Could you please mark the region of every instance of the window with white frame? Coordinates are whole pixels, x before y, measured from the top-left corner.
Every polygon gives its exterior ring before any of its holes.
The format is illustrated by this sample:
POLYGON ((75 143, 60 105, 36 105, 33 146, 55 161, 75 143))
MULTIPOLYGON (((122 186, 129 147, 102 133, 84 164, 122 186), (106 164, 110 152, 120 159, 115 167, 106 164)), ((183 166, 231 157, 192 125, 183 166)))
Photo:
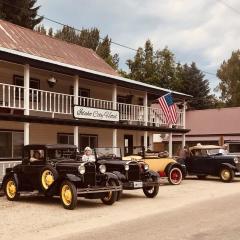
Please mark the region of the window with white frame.
MULTIPOLYGON (((92 148, 94 148, 98 146, 98 136, 96 135, 80 134, 79 137, 79 148, 80 152, 84 151, 85 147, 88 146, 92 148)), ((59 133, 57 139, 59 144, 74 144, 74 138, 73 134, 61 133, 59 133)))
POLYGON ((19 158, 21 158, 22 154, 22 151, 24 143, 24 137, 23 132, 7 131, 0 131, 0 159, 19 158))

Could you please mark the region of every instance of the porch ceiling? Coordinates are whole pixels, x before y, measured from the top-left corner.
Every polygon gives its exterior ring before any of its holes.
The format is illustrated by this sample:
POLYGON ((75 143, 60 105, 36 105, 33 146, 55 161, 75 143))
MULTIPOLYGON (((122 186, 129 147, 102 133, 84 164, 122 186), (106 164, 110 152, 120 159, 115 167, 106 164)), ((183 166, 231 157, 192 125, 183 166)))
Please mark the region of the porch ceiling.
POLYGON ((78 75, 82 78, 98 82, 101 82, 109 84, 116 84, 123 87, 129 88, 133 88, 137 90, 143 91, 147 91, 150 95, 152 99, 154 99, 169 92, 173 94, 175 101, 191 99, 193 96, 173 91, 137 81, 125 78, 104 73, 92 70, 86 69, 72 65, 54 61, 49 59, 44 58, 35 56, 30 54, 23 53, 15 50, 7 49, 0 47, 0 59, 6 61, 15 63, 23 65, 28 63, 32 67, 60 73, 72 76, 78 75))

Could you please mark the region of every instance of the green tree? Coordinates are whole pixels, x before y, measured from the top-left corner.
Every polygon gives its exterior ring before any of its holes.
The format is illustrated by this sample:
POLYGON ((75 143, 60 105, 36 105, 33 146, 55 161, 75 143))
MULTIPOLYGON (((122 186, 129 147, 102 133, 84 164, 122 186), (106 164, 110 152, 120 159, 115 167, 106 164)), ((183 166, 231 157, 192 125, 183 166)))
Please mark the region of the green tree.
POLYGON ((190 65, 185 64, 180 68, 179 69, 179 73, 181 76, 181 86, 179 90, 184 93, 186 93, 193 96, 189 103, 191 109, 203 109, 210 108, 215 106, 216 100, 214 96, 210 94, 209 82, 205 77, 203 73, 199 70, 194 62, 190 65))
POLYGON ((100 36, 100 32, 97 28, 93 28, 91 29, 82 29, 80 33, 78 43, 79 45, 84 47, 94 49, 92 50, 96 51, 99 44, 100 36))
POLYGON ((53 35, 53 28, 49 28, 48 31, 48 36, 52 37, 53 35))
POLYGON ((44 26, 45 25, 40 25, 42 24, 38 25, 39 26, 35 27, 35 31, 42 33, 46 35, 47 31, 44 26))
POLYGON ((221 99, 225 102, 226 102, 227 106, 240 106, 240 50, 236 50, 238 51, 233 51, 231 56, 228 60, 223 62, 217 72, 217 76, 219 77, 220 81, 218 88, 220 90, 221 94, 221 99))
POLYGON ((147 40, 145 44, 144 49, 140 47, 137 51, 135 55, 133 60, 129 59, 127 60, 127 64, 130 70, 129 77, 130 78, 165 88, 170 88, 175 90, 175 82, 177 81, 176 76, 176 64, 174 58, 174 54, 166 47, 162 50, 154 51, 153 46, 150 40, 147 40))
POLYGON ((37 13, 40 7, 41 6, 34 7, 37 1, 35 0, 0 0, 0 18, 13 23, 27 28, 34 29, 34 27, 40 23, 43 19, 43 17, 38 17, 37 13))
POLYGON ((65 25, 62 29, 56 31, 55 35, 54 36, 54 37, 62 40, 65 41, 76 44, 78 44, 79 40, 79 37, 74 28, 65 25))

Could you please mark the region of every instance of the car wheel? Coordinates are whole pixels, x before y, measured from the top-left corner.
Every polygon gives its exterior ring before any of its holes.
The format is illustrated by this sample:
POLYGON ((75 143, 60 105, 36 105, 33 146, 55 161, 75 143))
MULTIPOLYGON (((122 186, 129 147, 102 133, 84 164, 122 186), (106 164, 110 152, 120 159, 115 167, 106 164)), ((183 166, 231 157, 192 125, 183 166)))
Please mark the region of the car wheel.
POLYGON ((53 183, 56 179, 58 175, 56 169, 51 166, 47 166, 43 168, 40 173, 40 183, 41 189, 45 192, 53 183))
POLYGON ((197 175, 197 178, 201 180, 202 180, 206 179, 207 175, 197 175))
MULTIPOLYGON (((101 200, 104 204, 109 205, 111 205, 117 200, 118 196, 118 192, 114 191, 110 191, 106 193, 104 197, 101 198, 101 200)), ((107 184, 107 186, 116 186, 116 182, 114 180, 110 180, 107 184)))
POLYGON ((232 182, 234 178, 234 173, 232 169, 225 167, 220 170, 220 174, 218 175, 220 175, 220 179, 224 182, 232 182))
POLYGON ((172 167, 174 168, 171 168, 168 174, 168 180, 170 184, 175 185, 179 185, 181 182, 183 178, 183 175, 181 169, 177 167, 172 167))
POLYGON ((143 191, 146 197, 151 198, 152 198, 156 197, 159 191, 159 186, 155 186, 151 187, 147 187, 143 188, 143 191))
MULTIPOLYGON (((156 197, 159 191, 159 185, 157 186, 149 187, 145 187, 144 186, 143 191, 146 197, 151 198, 152 198, 156 197)), ((155 180, 152 176, 152 181, 156 181, 155 180)))
POLYGON ((76 208, 77 202, 77 193, 76 186, 71 182, 67 180, 66 180, 62 182, 60 189, 60 196, 62 204, 65 209, 72 210, 75 208, 76 208))
POLYGON ((20 194, 19 194, 16 181, 14 177, 9 177, 5 182, 4 187, 4 191, 8 200, 12 201, 16 201, 19 198, 20 194))

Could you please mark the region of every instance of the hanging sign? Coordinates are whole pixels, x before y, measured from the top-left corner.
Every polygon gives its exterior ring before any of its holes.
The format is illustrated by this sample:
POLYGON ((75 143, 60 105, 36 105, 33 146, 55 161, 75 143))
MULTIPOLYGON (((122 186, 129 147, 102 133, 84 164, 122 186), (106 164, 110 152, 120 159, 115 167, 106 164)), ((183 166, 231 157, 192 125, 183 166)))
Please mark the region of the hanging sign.
POLYGON ((73 114, 74 118, 79 119, 89 119, 94 120, 111 121, 119 121, 119 111, 115 110, 111 110, 103 109, 96 108, 86 107, 75 105, 74 108, 73 114))

